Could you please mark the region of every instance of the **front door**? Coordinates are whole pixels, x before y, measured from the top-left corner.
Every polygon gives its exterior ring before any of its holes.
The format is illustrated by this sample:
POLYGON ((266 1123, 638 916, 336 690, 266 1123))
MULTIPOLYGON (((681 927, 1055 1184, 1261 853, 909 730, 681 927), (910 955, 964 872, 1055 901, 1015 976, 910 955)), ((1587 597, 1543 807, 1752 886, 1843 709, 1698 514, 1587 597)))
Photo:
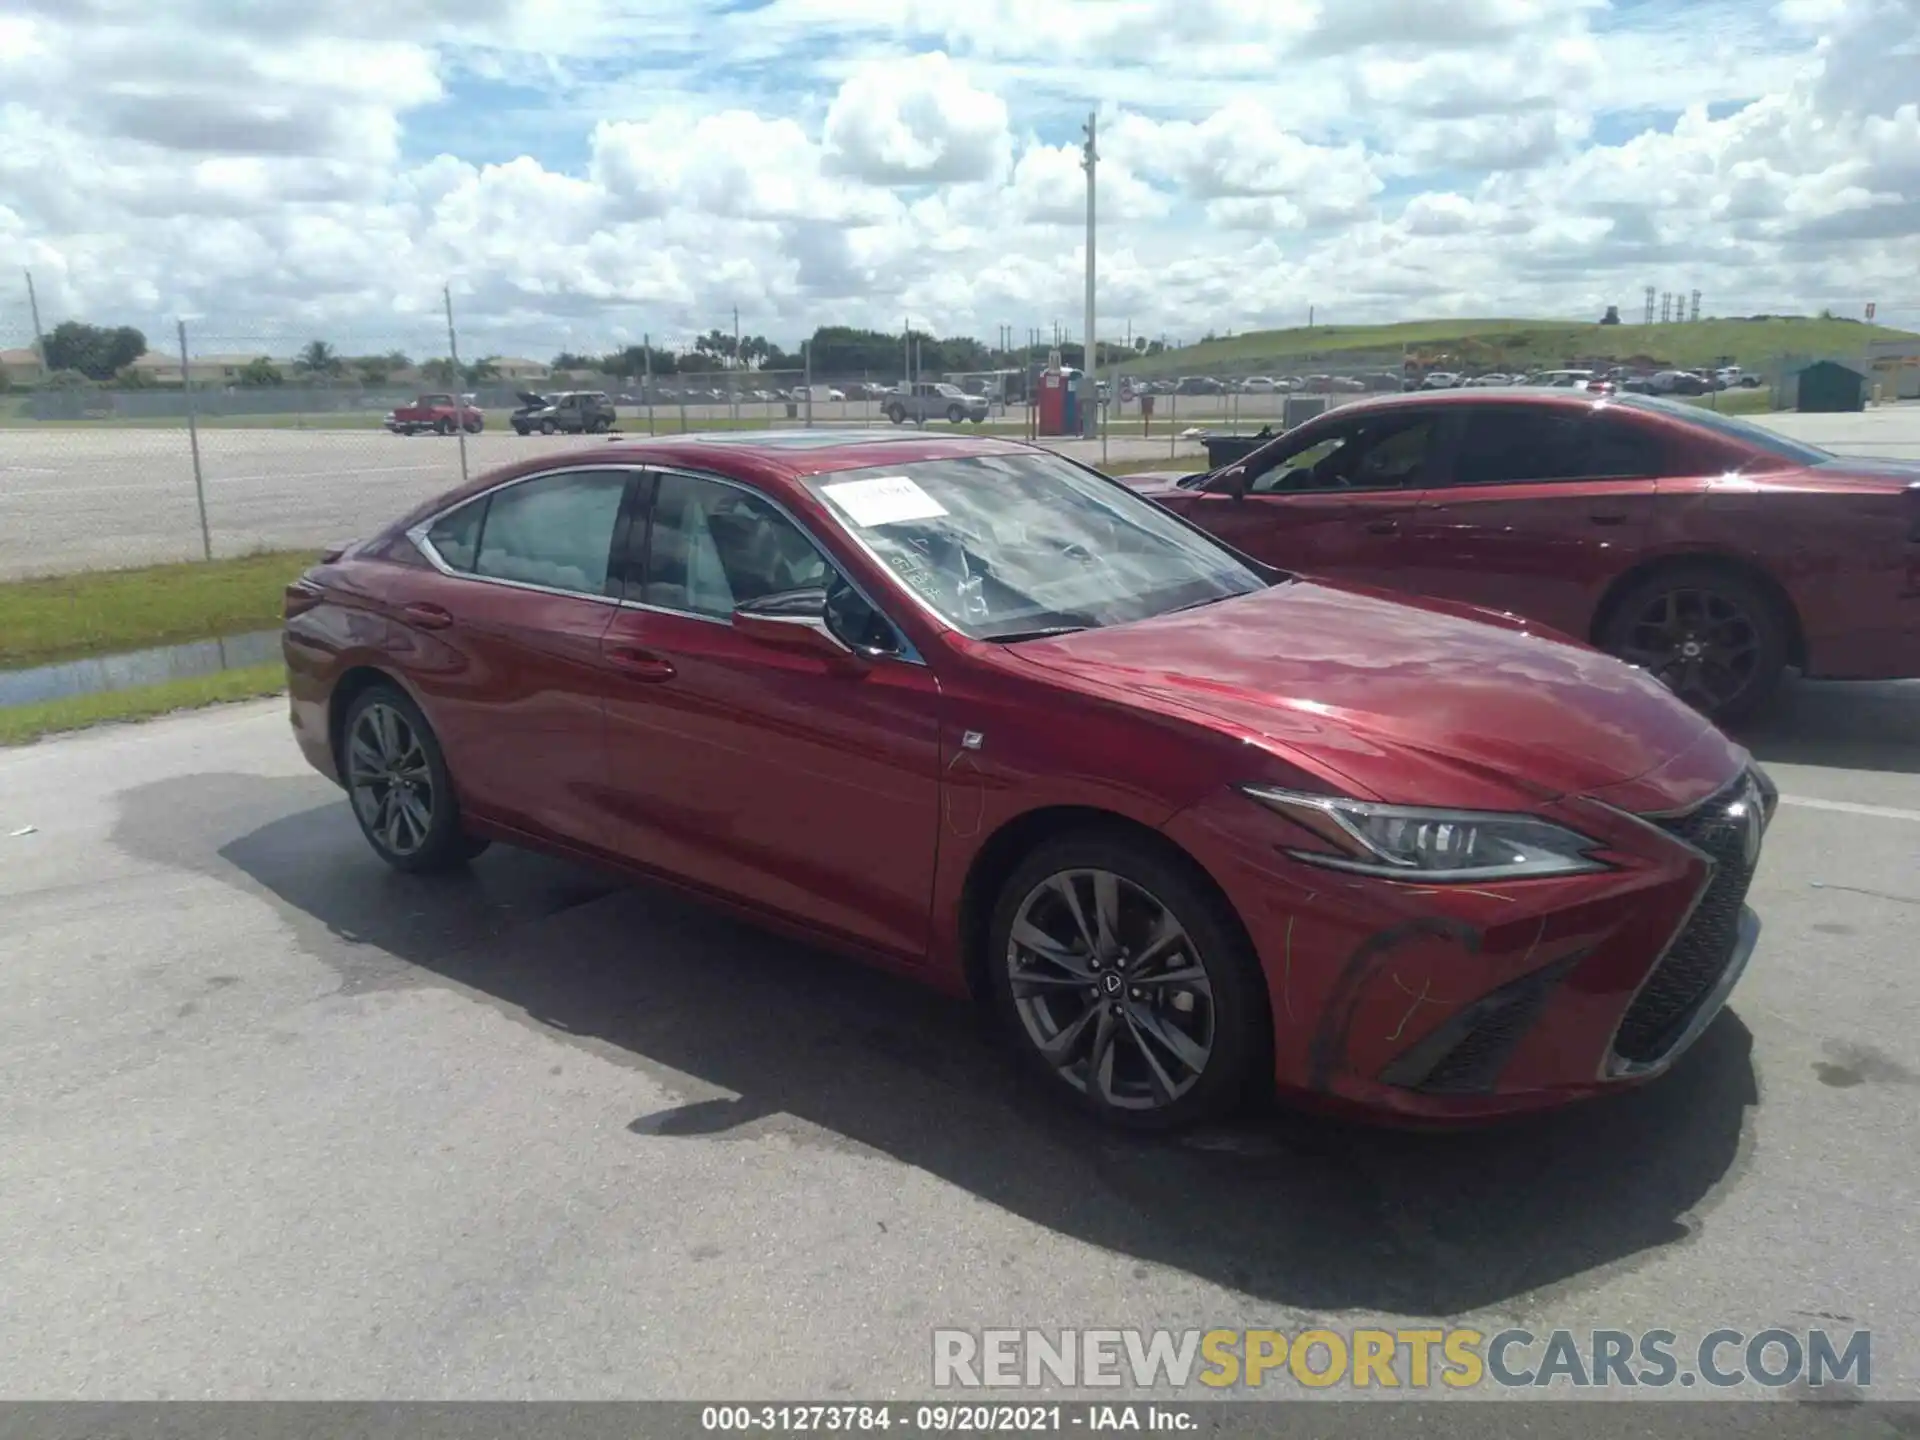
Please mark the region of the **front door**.
POLYGON ((1509 610, 1585 640, 1599 599, 1613 579, 1637 559, 1652 527, 1662 452, 1658 433, 1633 416, 1576 407, 1493 404, 1462 409, 1441 482, 1428 491, 1408 531, 1407 586, 1419 593, 1509 610))
POLYGON ((734 606, 772 594, 838 583, 838 572, 794 521, 757 492, 729 481, 660 471, 648 524, 633 528, 635 557, 627 567, 627 599, 604 637, 610 791, 619 831, 615 848, 632 861, 888 953, 917 960, 926 953, 940 805, 939 689, 930 670, 914 658, 885 658, 853 666, 816 654, 770 648, 731 627, 734 606))
POLYGON ((1274 446, 1250 469, 1247 493, 1201 492, 1184 508, 1188 517, 1240 551, 1266 563, 1309 575, 1393 588, 1402 584, 1403 532, 1416 513, 1434 456, 1438 421, 1433 411, 1392 408, 1315 424, 1293 443, 1274 446))

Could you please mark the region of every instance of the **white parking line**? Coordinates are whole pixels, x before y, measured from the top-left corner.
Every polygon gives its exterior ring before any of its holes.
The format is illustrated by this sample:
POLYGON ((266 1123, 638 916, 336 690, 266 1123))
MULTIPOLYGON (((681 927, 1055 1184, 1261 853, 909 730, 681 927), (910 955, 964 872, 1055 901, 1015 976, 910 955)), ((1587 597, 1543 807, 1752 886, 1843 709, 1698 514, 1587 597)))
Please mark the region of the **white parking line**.
POLYGON ((1781 804, 1833 812, 1920 823, 1920 810, 1880 806, 1860 803, 1828 800, 1788 795, 1781 795, 1781 804))

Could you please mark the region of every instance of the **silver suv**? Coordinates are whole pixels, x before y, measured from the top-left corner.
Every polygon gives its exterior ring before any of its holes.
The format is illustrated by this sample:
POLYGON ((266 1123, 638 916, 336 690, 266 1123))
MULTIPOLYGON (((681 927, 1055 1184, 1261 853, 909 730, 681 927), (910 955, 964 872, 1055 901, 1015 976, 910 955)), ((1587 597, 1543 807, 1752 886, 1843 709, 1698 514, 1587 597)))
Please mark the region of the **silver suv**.
POLYGON ((892 423, 924 422, 943 418, 954 424, 966 422, 983 423, 989 416, 989 402, 985 397, 969 394, 953 384, 941 382, 919 382, 898 387, 887 393, 883 412, 892 423))

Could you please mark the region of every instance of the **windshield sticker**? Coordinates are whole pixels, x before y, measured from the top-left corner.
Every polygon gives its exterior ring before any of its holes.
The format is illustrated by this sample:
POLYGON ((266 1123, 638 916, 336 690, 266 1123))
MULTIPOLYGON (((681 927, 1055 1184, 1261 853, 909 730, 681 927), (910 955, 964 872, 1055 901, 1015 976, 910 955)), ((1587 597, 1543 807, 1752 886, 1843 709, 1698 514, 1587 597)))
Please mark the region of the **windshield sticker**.
POLYGON ((908 476, 898 475, 825 485, 821 492, 857 526, 867 528, 942 517, 949 513, 908 476))

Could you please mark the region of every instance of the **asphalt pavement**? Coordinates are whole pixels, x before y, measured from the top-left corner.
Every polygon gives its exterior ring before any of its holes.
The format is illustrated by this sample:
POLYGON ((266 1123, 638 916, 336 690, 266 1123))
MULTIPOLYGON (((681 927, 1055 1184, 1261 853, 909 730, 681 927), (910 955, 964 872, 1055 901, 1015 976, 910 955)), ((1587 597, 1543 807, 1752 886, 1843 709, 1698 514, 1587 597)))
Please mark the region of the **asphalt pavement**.
MULTIPOLYGON (((1920 1398, 1920 1167, 1912 1141, 1920 1081, 1920 982, 1912 939, 1920 894, 1920 685, 1799 686, 1750 737, 1786 794, 1753 895, 1767 930, 1730 1009, 1671 1075, 1644 1090, 1524 1124, 1464 1135, 1405 1135, 1280 1114, 1176 1143, 1104 1134, 1019 1081, 966 1007, 739 925, 662 892, 498 846, 463 876, 426 881, 388 873, 363 845, 340 794, 301 766, 276 700, 0 751, 0 1371, 0 1399, 926 1397, 935 1327, 1345 1327, 1419 1320, 1533 1330, 1871 1329, 1873 1397, 1920 1398)), ((1543 1421, 1545 1434, 1597 1434, 1585 1421, 1543 1421)))

